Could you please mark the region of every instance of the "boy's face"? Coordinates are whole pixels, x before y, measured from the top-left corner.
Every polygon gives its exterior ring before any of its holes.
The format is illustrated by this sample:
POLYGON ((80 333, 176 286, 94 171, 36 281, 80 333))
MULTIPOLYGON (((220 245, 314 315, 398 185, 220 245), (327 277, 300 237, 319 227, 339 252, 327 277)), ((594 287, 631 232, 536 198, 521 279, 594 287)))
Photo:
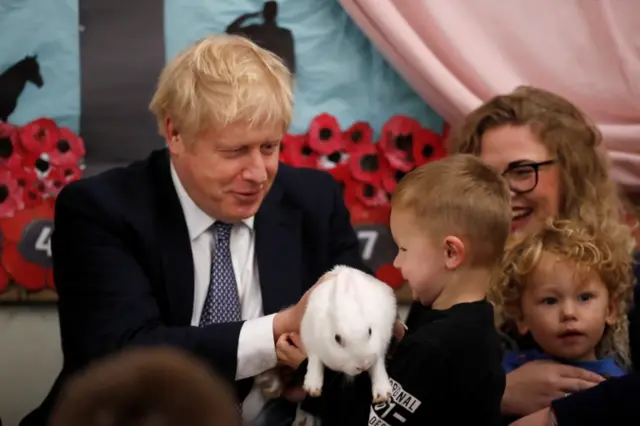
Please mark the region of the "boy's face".
POLYGON ((518 324, 519 331, 523 334, 530 332, 535 340, 545 353, 563 359, 574 361, 584 361, 595 360, 595 347, 602 338, 606 324, 613 325, 616 319, 616 307, 610 300, 608 290, 596 272, 579 269, 573 264, 548 253, 543 253, 539 265, 535 268, 523 294, 521 302, 522 317, 518 324))
POLYGON ((448 237, 443 239, 442 244, 436 244, 418 224, 413 214, 405 210, 392 209, 390 221, 390 226, 393 237, 398 247, 398 253, 394 261, 394 266, 399 269, 412 290, 415 298, 419 299, 422 304, 429 306, 436 300, 442 291, 445 283, 443 278, 448 269, 456 268, 461 261, 458 249, 455 240, 452 254, 452 248, 448 246, 450 238, 459 241, 454 237, 448 237))

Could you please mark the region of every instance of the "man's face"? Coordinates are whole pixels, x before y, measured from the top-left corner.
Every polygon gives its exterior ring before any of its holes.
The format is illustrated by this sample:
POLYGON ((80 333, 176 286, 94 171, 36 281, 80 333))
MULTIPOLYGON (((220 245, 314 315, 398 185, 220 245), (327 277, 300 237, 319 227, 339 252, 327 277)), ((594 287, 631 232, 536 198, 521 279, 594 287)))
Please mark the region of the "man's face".
POLYGON ((283 135, 282 130, 270 129, 252 129, 239 124, 233 124, 216 133, 204 132, 188 140, 178 136, 169 139, 169 148, 174 166, 187 193, 202 210, 217 220, 230 223, 246 219, 256 214, 265 196, 273 183, 278 167, 280 145, 283 135))

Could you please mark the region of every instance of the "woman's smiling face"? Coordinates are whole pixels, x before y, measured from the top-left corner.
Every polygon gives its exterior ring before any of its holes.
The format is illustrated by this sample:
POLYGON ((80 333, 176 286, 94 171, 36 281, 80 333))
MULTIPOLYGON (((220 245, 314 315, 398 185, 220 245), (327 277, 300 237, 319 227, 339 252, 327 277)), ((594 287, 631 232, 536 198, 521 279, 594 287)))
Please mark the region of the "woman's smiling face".
POLYGON ((503 125, 486 131, 482 136, 480 157, 484 162, 505 175, 512 189, 512 210, 513 216, 512 231, 529 230, 549 217, 558 215, 560 204, 560 177, 559 170, 554 157, 532 132, 528 126, 503 125))

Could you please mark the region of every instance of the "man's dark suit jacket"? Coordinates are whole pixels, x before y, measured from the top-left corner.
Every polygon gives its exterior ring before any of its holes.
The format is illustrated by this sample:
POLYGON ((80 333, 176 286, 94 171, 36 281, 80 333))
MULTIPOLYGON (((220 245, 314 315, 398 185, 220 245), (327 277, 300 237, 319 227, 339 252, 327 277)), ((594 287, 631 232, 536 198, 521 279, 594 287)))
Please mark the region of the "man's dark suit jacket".
MULTIPOLYGON (((183 348, 208 360, 217 371, 231 381, 235 380, 238 340, 242 322, 214 325, 199 328, 190 326, 194 291, 194 274, 190 241, 184 216, 171 178, 168 151, 160 150, 152 153, 146 160, 72 183, 62 190, 56 202, 54 232, 52 239, 54 278, 59 296, 58 306, 64 363, 62 371, 42 405, 23 419, 20 426, 45 426, 61 386, 68 377, 94 360, 125 347, 137 345, 171 345, 183 348)), ((361 258, 358 239, 354 231, 338 185, 329 174, 311 169, 298 169, 280 164, 274 183, 255 218, 256 250, 265 316, 296 303, 305 291, 324 273, 335 265, 344 264, 368 271, 361 258)), ((244 399, 251 386, 250 380, 236 383, 239 399, 244 399)))

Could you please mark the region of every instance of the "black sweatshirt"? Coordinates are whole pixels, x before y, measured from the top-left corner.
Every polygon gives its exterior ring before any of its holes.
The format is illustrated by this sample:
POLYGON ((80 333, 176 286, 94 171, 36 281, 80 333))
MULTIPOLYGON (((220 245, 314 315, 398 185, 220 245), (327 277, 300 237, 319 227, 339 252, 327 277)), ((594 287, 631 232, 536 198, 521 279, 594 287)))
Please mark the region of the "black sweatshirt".
MULTIPOLYGON (((380 404, 372 404, 371 383, 368 374, 361 374, 350 384, 342 375, 325 369, 325 380, 322 396, 318 398, 308 397, 301 408, 321 418, 323 426, 368 426, 455 425, 491 426, 500 424, 500 404, 505 385, 505 376, 502 366, 502 354, 499 336, 494 327, 493 307, 485 301, 458 304, 447 310, 434 310, 420 306, 412 311, 412 327, 404 338, 393 350, 387 364, 387 370, 394 389, 391 402, 380 404)), ((306 370, 306 361, 301 367, 301 374, 306 370)))

